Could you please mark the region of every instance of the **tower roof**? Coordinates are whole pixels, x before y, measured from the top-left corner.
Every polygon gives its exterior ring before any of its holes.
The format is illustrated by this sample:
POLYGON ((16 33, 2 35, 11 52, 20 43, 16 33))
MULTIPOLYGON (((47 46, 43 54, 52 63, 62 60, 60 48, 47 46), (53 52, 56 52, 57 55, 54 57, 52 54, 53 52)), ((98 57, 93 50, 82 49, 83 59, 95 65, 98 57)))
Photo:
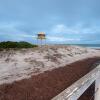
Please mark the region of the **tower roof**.
POLYGON ((45 32, 40 32, 37 34, 45 34, 45 32))

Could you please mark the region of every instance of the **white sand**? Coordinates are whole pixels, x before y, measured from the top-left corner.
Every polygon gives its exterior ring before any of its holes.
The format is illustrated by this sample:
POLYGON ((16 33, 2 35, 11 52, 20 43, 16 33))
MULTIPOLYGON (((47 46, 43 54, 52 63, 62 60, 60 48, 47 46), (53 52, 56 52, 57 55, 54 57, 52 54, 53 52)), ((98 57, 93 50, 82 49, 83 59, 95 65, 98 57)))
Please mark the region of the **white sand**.
POLYGON ((73 62, 87 58, 93 57, 97 56, 100 57, 100 51, 98 50, 97 50, 86 48, 75 46, 49 46, 48 48, 46 47, 41 48, 43 49, 37 48, 30 49, 12 50, 6 50, 0 51, 0 84, 7 83, 9 83, 20 80, 22 79, 32 77, 30 76, 35 75, 44 72, 44 71, 51 70, 55 68, 62 67, 73 62))

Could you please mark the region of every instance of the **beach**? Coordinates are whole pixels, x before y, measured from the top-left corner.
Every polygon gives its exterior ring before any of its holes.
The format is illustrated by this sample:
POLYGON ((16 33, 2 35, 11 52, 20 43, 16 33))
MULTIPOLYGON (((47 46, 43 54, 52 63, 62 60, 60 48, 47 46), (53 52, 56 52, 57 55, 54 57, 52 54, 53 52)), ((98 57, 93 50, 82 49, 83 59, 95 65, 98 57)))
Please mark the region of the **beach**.
POLYGON ((49 70, 49 71, 57 68, 62 67, 68 64, 70 64, 74 62, 88 58, 95 57, 100 57, 100 50, 97 50, 83 47, 75 46, 55 45, 53 46, 49 46, 45 47, 45 46, 41 48, 42 47, 37 48, 21 49, 5 49, 1 51, 0 52, 0 84, 8 83, 12 83, 12 82, 21 80, 26 78, 30 78, 33 75, 37 75, 44 72, 49 70))
MULTIPOLYGON (((32 77, 28 79, 24 79, 20 81, 9 84, 1 85, 0 88, 0 100, 49 100, 61 92, 76 81, 80 78, 86 74, 91 70, 97 66, 93 66, 94 63, 98 61, 100 61, 100 57, 96 57, 94 58, 89 58, 84 60, 78 61, 69 65, 55 69, 51 71, 47 71, 38 75, 32 76, 32 77), (3 97, 3 93, 5 94, 3 97)), ((91 87, 87 92, 89 93, 84 95, 78 100, 89 100, 93 94, 93 86, 91 92, 91 87)))
MULTIPOLYGON (((100 51, 92 49, 75 46, 50 46, 49 49, 44 47, 42 48, 31 49, 15 50, 4 50, 0 52, 0 58, 1 56, 0 65, 1 69, 0 72, 0 100, 49 100, 58 94, 71 85, 76 81, 82 77, 86 74, 91 70, 96 67, 94 64, 99 61, 100 61, 100 51), (48 53, 49 51, 49 55, 48 53)), ((93 86, 86 92, 89 92, 82 95, 79 100, 89 100, 93 94, 93 90, 94 90, 93 86), (91 90, 92 88, 92 92, 91 90)))

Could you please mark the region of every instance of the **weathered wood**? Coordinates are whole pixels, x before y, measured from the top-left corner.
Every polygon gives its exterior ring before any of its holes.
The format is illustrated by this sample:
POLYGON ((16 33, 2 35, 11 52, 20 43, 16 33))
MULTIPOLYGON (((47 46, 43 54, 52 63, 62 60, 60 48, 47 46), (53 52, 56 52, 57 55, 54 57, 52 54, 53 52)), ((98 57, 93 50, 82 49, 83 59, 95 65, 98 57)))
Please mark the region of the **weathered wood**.
POLYGON ((97 81, 95 80, 99 77, 97 76, 100 76, 100 65, 98 66, 87 74, 73 84, 62 92, 52 99, 53 100, 77 100, 85 91, 94 81, 97 81))

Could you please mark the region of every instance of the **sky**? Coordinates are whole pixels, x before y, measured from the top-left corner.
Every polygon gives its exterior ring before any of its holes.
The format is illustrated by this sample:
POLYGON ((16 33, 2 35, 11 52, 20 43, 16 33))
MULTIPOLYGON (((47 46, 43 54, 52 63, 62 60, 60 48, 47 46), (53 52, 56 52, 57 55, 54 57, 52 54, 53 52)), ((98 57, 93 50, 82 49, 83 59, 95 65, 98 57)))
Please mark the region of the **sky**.
POLYGON ((62 44, 75 44, 99 44, 100 42, 100 0, 0 0, 0 41, 28 41, 26 42, 36 43, 37 33, 40 32, 45 32, 46 34, 47 40, 46 38, 47 43, 52 43, 57 44, 55 43, 62 44))

